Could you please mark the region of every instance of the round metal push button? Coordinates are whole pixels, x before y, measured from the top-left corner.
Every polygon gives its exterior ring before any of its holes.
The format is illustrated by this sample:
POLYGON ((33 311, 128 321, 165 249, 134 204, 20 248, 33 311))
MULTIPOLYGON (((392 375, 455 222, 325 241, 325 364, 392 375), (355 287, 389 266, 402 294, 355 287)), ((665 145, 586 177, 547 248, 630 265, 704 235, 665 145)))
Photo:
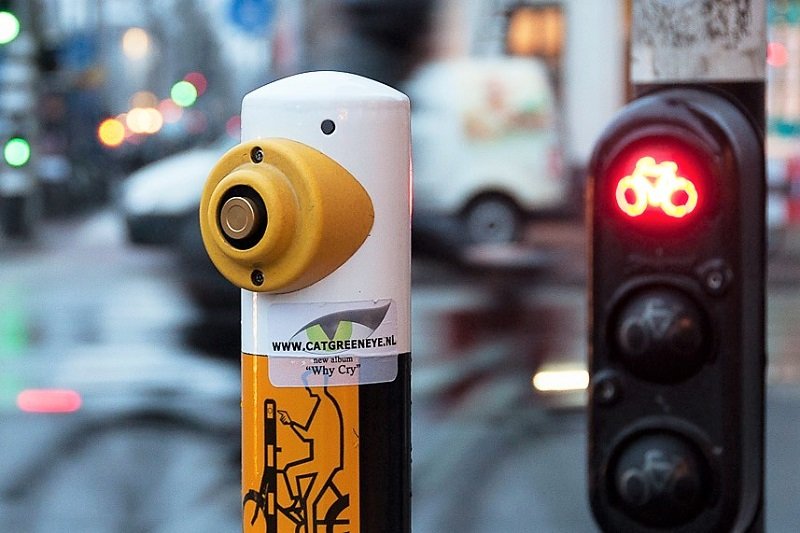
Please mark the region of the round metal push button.
POLYGON ((239 240, 244 239, 252 235, 259 221, 255 204, 252 200, 239 196, 228 199, 223 205, 220 214, 220 221, 222 230, 229 238, 239 240))

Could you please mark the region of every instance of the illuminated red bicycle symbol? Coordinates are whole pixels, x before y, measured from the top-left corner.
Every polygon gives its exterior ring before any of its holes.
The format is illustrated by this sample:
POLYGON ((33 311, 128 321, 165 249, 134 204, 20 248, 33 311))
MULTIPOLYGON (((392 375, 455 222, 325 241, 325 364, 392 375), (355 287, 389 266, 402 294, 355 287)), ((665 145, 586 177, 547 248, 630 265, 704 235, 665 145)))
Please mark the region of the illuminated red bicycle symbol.
POLYGON ((649 208, 661 209, 666 215, 676 218, 681 218, 689 214, 696 208, 698 200, 698 193, 694 183, 690 180, 678 175, 678 165, 672 161, 664 161, 658 164, 653 157, 646 156, 639 159, 632 174, 624 177, 618 182, 615 195, 617 203, 621 210, 629 216, 634 217, 640 216, 649 208))

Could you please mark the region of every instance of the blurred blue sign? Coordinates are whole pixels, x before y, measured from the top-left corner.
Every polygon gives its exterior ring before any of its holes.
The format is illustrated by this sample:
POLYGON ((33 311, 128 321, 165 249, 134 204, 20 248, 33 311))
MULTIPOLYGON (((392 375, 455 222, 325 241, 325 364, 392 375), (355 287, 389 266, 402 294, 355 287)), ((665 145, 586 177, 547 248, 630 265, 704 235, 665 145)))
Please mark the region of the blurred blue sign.
POLYGON ((94 64, 98 53, 98 49, 97 40, 95 36, 89 33, 83 33, 79 34, 75 34, 68 38, 62 47, 59 59, 62 63, 64 68, 74 70, 83 70, 88 68, 94 64))
POLYGON ((265 33, 268 25, 274 16, 275 8, 275 0, 231 0, 229 12, 230 19, 233 24, 245 32, 257 35, 261 35, 265 33))

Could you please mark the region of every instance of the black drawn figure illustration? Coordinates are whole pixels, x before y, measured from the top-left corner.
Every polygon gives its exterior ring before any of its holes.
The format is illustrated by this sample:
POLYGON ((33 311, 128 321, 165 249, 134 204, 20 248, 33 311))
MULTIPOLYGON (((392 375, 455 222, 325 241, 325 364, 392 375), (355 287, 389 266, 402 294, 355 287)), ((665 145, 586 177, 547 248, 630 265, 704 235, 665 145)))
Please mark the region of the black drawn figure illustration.
POLYGON ((340 518, 341 513, 349 507, 349 494, 342 494, 335 481, 337 473, 344 469, 344 423, 341 407, 327 386, 314 390, 306 385, 306 391, 313 403, 310 413, 304 423, 294 419, 288 410, 278 409, 275 399, 265 400, 265 464, 260 489, 250 489, 243 499, 243 507, 253 501, 256 505, 251 521, 251 526, 257 522, 259 514, 263 514, 265 525, 264 533, 276 533, 280 514, 296 525, 295 533, 317 533, 319 526, 319 531, 335 531, 335 526, 347 526, 350 521, 340 518), (307 447, 307 454, 299 459, 291 460, 281 466, 278 461, 281 445, 297 447, 297 443, 278 443, 278 421, 290 429, 302 445, 307 447))

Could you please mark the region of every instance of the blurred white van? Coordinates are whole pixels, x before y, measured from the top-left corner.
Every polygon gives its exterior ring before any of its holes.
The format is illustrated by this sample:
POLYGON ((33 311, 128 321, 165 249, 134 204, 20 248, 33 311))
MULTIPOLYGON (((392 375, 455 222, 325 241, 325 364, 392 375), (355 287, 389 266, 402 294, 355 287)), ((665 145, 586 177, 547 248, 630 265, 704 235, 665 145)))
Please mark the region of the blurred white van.
POLYGON ((431 63, 420 68, 405 88, 411 100, 414 184, 414 210, 417 215, 446 215, 456 217, 462 222, 467 238, 473 242, 509 242, 517 238, 526 215, 542 211, 553 211, 563 206, 568 194, 569 180, 565 178, 562 164, 554 92, 545 65, 538 60, 527 58, 498 57, 477 59, 473 58, 431 63))

